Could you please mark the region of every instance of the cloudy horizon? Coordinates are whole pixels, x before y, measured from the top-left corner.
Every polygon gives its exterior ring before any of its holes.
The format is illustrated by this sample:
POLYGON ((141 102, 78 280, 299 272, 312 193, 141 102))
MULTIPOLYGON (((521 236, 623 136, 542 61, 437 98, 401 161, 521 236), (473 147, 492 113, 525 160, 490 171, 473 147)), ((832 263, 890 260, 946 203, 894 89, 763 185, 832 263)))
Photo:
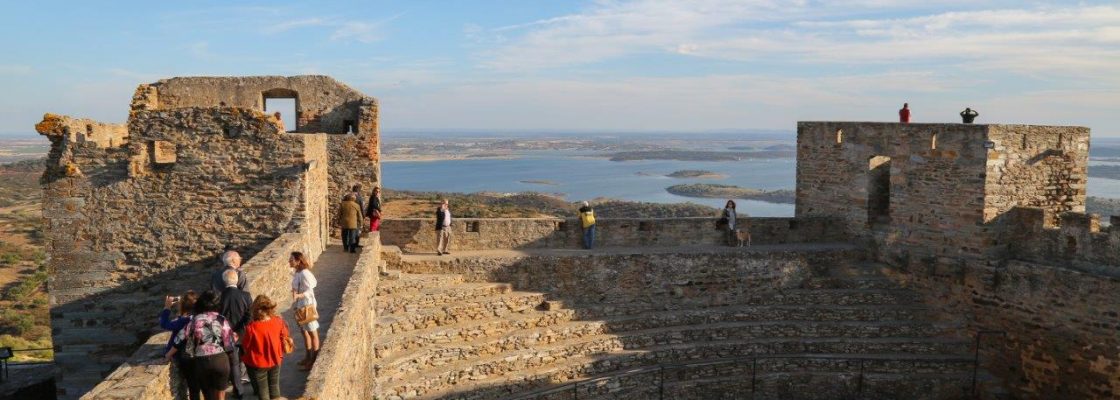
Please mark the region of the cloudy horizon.
POLYGON ((29 133, 45 111, 123 123, 135 85, 173 76, 327 74, 380 100, 383 130, 689 132, 795 129, 796 120, 894 120, 902 102, 910 102, 915 122, 957 122, 959 110, 970 106, 981 112, 978 122, 1089 126, 1097 136, 1120 135, 1120 118, 1115 111, 1120 93, 1120 8, 1113 2, 929 1, 918 4, 896 0, 782 1, 755 0, 611 1, 573 2, 390 2, 260 3, 232 6, 222 2, 77 4, 54 2, 12 4, 0 28, 11 40, 0 59, 0 82, 6 89, 0 100, 0 133, 29 133))

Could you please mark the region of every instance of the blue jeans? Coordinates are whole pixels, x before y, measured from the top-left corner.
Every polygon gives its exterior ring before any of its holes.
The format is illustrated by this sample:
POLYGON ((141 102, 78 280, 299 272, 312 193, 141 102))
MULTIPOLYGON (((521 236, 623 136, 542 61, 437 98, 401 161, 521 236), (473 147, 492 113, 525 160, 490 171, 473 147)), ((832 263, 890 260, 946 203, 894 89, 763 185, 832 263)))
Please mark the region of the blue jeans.
POLYGON ((583 247, 586 249, 591 249, 593 248, 595 233, 595 226, 593 223, 592 225, 583 229, 583 247))

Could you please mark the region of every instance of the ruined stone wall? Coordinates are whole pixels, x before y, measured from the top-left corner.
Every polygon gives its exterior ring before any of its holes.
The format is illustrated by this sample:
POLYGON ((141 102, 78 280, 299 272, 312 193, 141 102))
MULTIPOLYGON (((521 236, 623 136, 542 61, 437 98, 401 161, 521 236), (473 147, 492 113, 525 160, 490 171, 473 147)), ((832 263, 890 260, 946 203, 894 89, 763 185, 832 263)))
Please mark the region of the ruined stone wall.
POLYGON ((968 319, 970 331, 993 330, 1007 333, 1005 337, 991 333, 982 341, 983 357, 986 369, 1002 379, 1003 385, 1018 398, 1045 399, 1120 399, 1120 312, 1120 277, 1077 271, 1057 265, 1015 261, 995 265, 970 261, 950 264, 940 262, 899 265, 894 272, 896 278, 909 282, 911 286, 924 292, 931 303, 968 319))
POLYGON ((325 137, 279 133, 271 119, 256 111, 228 108, 134 111, 129 122, 127 141, 78 141, 64 117, 48 117, 37 128, 53 142, 43 182, 48 260, 52 327, 57 362, 63 371, 60 386, 68 399, 89 389, 147 338, 153 315, 134 311, 157 308, 162 295, 206 287, 208 274, 218 264, 217 257, 227 244, 239 250, 247 259, 277 237, 317 222, 306 216, 308 209, 325 208, 326 196, 321 187, 304 179, 310 161, 325 165, 325 137))
MULTIPOLYGON (((582 229, 578 219, 534 218, 455 218, 452 226, 453 234, 451 250, 473 250, 535 248, 580 248, 582 244, 582 229)), ((596 225, 596 246, 617 247, 640 246, 682 246, 726 244, 726 232, 715 227, 716 218, 654 218, 638 219, 598 218, 596 225)), ((796 243, 817 241, 822 242, 839 242, 847 239, 838 229, 838 224, 830 218, 749 218, 753 244, 796 243)), ((408 252, 435 251, 434 219, 385 219, 381 226, 383 244, 397 246, 408 252)))
POLYGON ((984 216, 985 222, 993 221, 1014 207, 1036 207, 1047 211, 1049 218, 1045 221, 1049 225, 1056 225, 1060 214, 1067 211, 1084 212, 1085 208, 1089 146, 1089 129, 1080 127, 1033 126, 1023 125, 991 125, 989 135, 993 148, 989 151, 984 216))
MULTIPOLYGON (((186 107, 237 107, 264 111, 266 97, 296 97, 297 126, 285 128, 303 133, 326 133, 330 158, 328 164, 330 203, 329 217, 334 222, 341 198, 353 184, 361 184, 367 196, 372 187, 380 185, 379 111, 377 101, 327 76, 304 76, 208 77, 183 77, 167 79, 140 86, 135 93, 132 106, 133 110, 147 110, 186 107)), ((338 226, 336 222, 331 223, 337 237, 338 226)))
POLYGON ((842 218, 852 232, 872 237, 888 256, 921 257, 999 257, 1008 245, 1001 237, 1006 228, 1000 218, 1014 206, 1042 207, 1055 213, 1083 210, 1084 205, 1089 129, 1077 127, 1006 125, 866 123, 862 122, 798 122, 797 216, 827 215, 842 218), (889 194, 883 193, 875 179, 881 172, 872 170, 876 164, 889 163, 889 194), (889 203, 884 212, 876 213, 877 195, 886 195, 889 203))
MULTIPOLYGON (((1059 266, 1106 275, 1120 276, 1120 225, 1102 227, 1099 221, 1100 217, 1094 214, 1070 212, 1062 213, 1056 216, 1043 208, 1013 208, 1005 215, 1008 228, 1007 242, 1009 243, 1008 255, 1014 259, 1059 266), (1056 219, 1058 224, 1050 224, 1056 219)), ((1120 216, 1110 216, 1112 224, 1120 224, 1120 216)))
POLYGON ((977 253, 977 238, 983 236, 983 227, 977 226, 983 211, 986 126, 957 124, 914 124, 847 122, 799 122, 796 216, 832 216, 846 221, 849 232, 866 234, 873 225, 881 225, 884 233, 882 238, 888 246, 900 245, 910 249, 948 256, 977 253), (889 214, 874 221, 869 216, 869 202, 875 195, 870 192, 872 159, 878 155, 889 158, 889 214))

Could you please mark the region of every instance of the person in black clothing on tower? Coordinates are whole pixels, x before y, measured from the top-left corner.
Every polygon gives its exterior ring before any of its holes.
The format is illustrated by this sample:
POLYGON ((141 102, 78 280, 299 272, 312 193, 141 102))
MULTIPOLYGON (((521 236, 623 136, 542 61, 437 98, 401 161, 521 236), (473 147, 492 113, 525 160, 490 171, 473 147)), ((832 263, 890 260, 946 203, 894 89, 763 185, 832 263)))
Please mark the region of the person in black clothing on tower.
POLYGON ((966 109, 959 114, 962 118, 962 122, 966 124, 972 124, 979 113, 972 109, 966 106, 966 109))
POLYGON ((370 232, 378 232, 381 221, 381 204, 380 187, 374 187, 369 198, 366 208, 366 215, 370 220, 370 232))

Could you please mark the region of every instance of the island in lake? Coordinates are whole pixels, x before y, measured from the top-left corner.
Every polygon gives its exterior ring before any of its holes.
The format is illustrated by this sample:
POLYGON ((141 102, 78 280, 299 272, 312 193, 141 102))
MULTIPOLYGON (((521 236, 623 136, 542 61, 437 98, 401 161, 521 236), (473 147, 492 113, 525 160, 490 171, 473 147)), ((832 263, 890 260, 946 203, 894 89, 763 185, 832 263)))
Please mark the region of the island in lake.
POLYGON ((795 151, 738 151, 734 152, 726 151, 668 150, 654 150, 650 151, 627 151, 619 152, 609 155, 610 161, 659 160, 698 161, 738 161, 752 159, 792 158, 796 156, 795 151))
POLYGON ((726 178, 726 175, 706 170, 679 170, 665 176, 676 178, 687 178, 710 179, 721 179, 726 178))
POLYGON ((527 184, 548 185, 557 185, 559 184, 555 182, 550 180, 521 180, 518 182, 527 184))
POLYGON ((666 190, 671 193, 676 195, 688 197, 711 198, 743 199, 756 200, 777 203, 793 204, 795 201, 795 194, 794 190, 782 189, 770 191, 740 187, 733 185, 711 184, 682 184, 668 187, 666 190))

